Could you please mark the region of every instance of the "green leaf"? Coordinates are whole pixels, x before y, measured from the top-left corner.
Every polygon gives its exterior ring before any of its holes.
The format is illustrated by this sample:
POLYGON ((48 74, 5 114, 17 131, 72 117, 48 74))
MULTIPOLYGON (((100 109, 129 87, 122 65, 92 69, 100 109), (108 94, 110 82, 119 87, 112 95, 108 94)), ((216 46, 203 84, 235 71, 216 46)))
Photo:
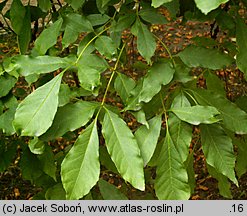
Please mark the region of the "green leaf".
POLYGON ((246 63, 247 56, 246 52, 247 46, 247 42, 246 38, 247 32, 247 27, 244 20, 240 18, 237 18, 236 23, 236 40, 239 52, 237 53, 236 60, 238 68, 245 74, 245 78, 247 78, 247 61, 246 63))
POLYGON ((74 59, 69 57, 62 58, 58 57, 48 56, 41 56, 35 57, 24 55, 19 55, 21 56, 16 56, 11 59, 12 63, 19 74, 23 76, 27 76, 31 74, 39 74, 48 73, 56 70, 60 68, 65 68, 71 65, 72 64, 74 59))
POLYGON ((237 185, 238 185, 237 179, 236 179, 234 170, 235 164, 235 156, 234 154, 232 141, 225 133, 223 129, 220 125, 214 124, 209 126, 207 125, 202 125, 200 126, 201 132, 201 136, 202 148, 206 158, 207 163, 211 166, 215 168, 218 172, 226 176, 227 177, 237 185))
POLYGON ((57 37, 59 36, 60 30, 62 26, 63 21, 61 17, 60 19, 59 19, 47 28, 44 30, 42 32, 36 40, 34 44, 34 47, 32 51, 33 53, 37 53, 38 55, 42 55, 46 54, 47 50, 53 46, 57 43, 57 37))
POLYGON ((168 123, 171 137, 181 157, 183 162, 185 162, 188 156, 189 152, 189 148, 192 138, 192 126, 182 121, 174 115, 171 115, 170 114, 168 123))
POLYGON ((119 172, 125 180, 129 182, 136 188, 140 190, 144 190, 145 188, 143 166, 143 161, 140 154, 140 150, 136 141, 133 135, 128 127, 125 122, 114 113, 109 110, 105 109, 106 110, 103 122, 102 128, 102 132, 106 142, 107 149, 109 153, 119 172))
POLYGON ((215 49, 208 49, 203 47, 199 47, 192 45, 191 45, 182 50, 178 55, 185 64, 190 67, 201 67, 210 69, 215 70, 223 68, 226 66, 230 65, 233 61, 233 60, 229 55, 222 53, 215 49))
POLYGON ((73 94, 70 88, 67 84, 61 84, 59 92, 59 104, 58 106, 60 107, 65 105, 69 103, 71 98, 73 97, 73 94))
POLYGON ((236 168, 236 172, 239 178, 244 174, 247 172, 247 159, 246 161, 247 147, 246 136, 239 138, 235 138, 234 136, 234 144, 236 144, 238 149, 237 150, 236 168))
POLYGON ((4 106, 4 108, 7 110, 2 114, 0 116, 0 129, 2 129, 3 133, 8 136, 12 135, 15 133, 15 129, 13 127, 12 122, 13 122, 16 110, 16 109, 18 105, 17 99, 13 96, 8 97, 3 100, 4 106))
POLYGON ((46 145, 45 147, 45 151, 41 154, 40 154, 36 157, 38 158, 40 162, 40 166, 41 168, 44 172, 45 173, 56 181, 56 170, 57 170, 54 158, 54 153, 53 155, 52 148, 50 146, 46 145))
POLYGON ((46 191, 45 196, 46 200, 65 200, 66 198, 66 193, 63 187, 62 183, 59 183, 51 187, 46 191))
POLYGON ((23 23, 23 19, 25 16, 26 12, 26 8, 25 8, 20 0, 16 0, 12 2, 10 9, 10 15, 11 25, 13 29, 17 35, 21 32, 23 23))
MULTIPOLYGON (((189 147, 191 143, 192 137, 192 129, 191 125, 190 125, 185 122, 181 121, 178 117, 173 114, 170 114, 169 117, 168 122, 168 126, 170 133, 170 135, 176 148, 179 153, 182 160, 184 163, 187 159, 189 154, 189 147)), ((174 99, 172 104, 172 108, 176 108, 191 107, 190 103, 187 98, 186 98, 182 92, 180 92, 174 99)))
POLYGON ((0 136, 1 137, 0 142, 0 159, 1 157, 0 164, 0 173, 4 172, 14 160, 15 155, 16 157, 18 143, 8 138, 3 137, 5 136, 0 136))
POLYGON ((139 52, 145 59, 150 65, 151 61, 151 58, 154 54, 156 47, 156 43, 155 39, 153 35, 149 30, 146 25, 144 25, 138 18, 131 29, 132 34, 136 36, 137 38, 137 48, 139 52))
POLYGON ((90 55, 85 55, 81 57, 77 65, 78 69, 78 76, 81 86, 85 89, 89 91, 93 91, 101 84, 100 81, 100 74, 106 70, 108 66, 107 62, 102 58, 94 54, 88 54, 90 55))
POLYGON ((95 43, 95 47, 99 52, 102 55, 109 59, 111 59, 117 52, 117 50, 115 44, 111 38, 107 36, 103 35, 104 36, 100 36, 96 39, 95 43))
POLYGON ((1 85, 0 92, 0 97, 6 96, 9 92, 14 86, 17 81, 17 79, 11 76, 6 73, 4 75, 0 76, 0 87, 1 85))
POLYGON ((192 194, 193 194, 196 186, 195 172, 194 169, 194 149, 189 155, 187 159, 184 163, 185 166, 188 174, 188 183, 190 187, 191 193, 192 194))
POLYGON ((37 138, 38 137, 34 137, 34 139, 30 140, 30 141, 28 145, 28 146, 30 150, 33 154, 43 154, 45 150, 45 143, 37 138))
POLYGON ((145 77, 144 76, 142 91, 141 89, 140 95, 138 101, 141 102, 148 102, 161 90, 161 86, 164 85, 166 85, 170 83, 173 77, 175 70, 174 70, 169 62, 164 62, 160 63, 155 63, 150 69, 145 77))
POLYGON ((196 4, 196 5, 204 14, 208 14, 211 11, 215 9, 220 6, 220 5, 229 1, 230 0, 212 0, 208 1, 202 0, 194 0, 196 4))
POLYGON ((113 27, 114 27, 113 30, 117 32, 121 32, 126 29, 131 27, 131 26, 134 22, 136 19, 136 15, 132 13, 128 14, 125 14, 120 16, 117 22, 113 27))
POLYGON ((124 103, 126 103, 128 98, 130 97, 130 92, 132 91, 136 84, 134 80, 131 78, 123 74, 119 73, 118 73, 114 83, 114 87, 118 94, 121 98, 124 103))
POLYGON ((207 89, 218 93, 222 95, 223 96, 227 95, 226 94, 225 87, 224 88, 224 83, 220 80, 218 76, 210 72, 205 74, 207 89))
POLYGON ((28 148, 24 148, 23 150, 22 148, 22 153, 20 161, 20 165, 22 177, 23 179, 31 181, 32 183, 42 175, 43 173, 41 169, 39 160, 38 160, 37 156, 31 153, 28 148))
POLYGON ((100 171, 99 154, 99 143, 96 123, 98 121, 94 120, 83 132, 76 141, 74 145, 66 156, 62 163, 61 168, 61 172, 62 182, 66 192, 66 199, 77 199, 81 198, 87 194, 88 194, 91 189, 97 182, 99 178, 100 171))
POLYGON ((40 9, 44 12, 47 12, 49 9, 50 11, 50 9, 52 6, 50 0, 38 0, 38 4, 40 9))
POLYGON ((99 185, 100 192, 104 200, 128 200, 128 198, 116 188, 117 187, 113 185, 102 179, 100 179, 98 183, 99 185))
POLYGON ((63 73, 61 73, 44 85, 40 87, 32 93, 25 98, 19 105, 16 111, 15 118, 13 123, 15 130, 23 136, 39 136, 46 132, 51 125, 57 110, 58 102, 58 94, 60 86, 63 73))
POLYGON ((71 6, 74 10, 78 10, 85 2, 85 0, 66 0, 67 3, 71 5, 71 6))
POLYGON ((106 146, 102 146, 102 144, 99 148, 99 156, 101 165, 102 165, 108 169, 109 170, 118 174, 118 173, 117 169, 108 152, 106 146))
POLYGON ((238 134, 247 134, 247 113, 242 110, 235 104, 229 101, 229 100, 222 96, 214 92, 205 90, 197 89, 196 91, 192 91, 194 96, 199 103, 203 105, 208 105, 216 107, 220 114, 219 118, 223 120, 222 121, 225 127, 230 130, 238 134), (214 95, 214 97, 211 96, 214 95))
POLYGON ((139 79, 135 87, 136 88, 134 88, 130 91, 130 95, 128 99, 127 97, 127 105, 124 110, 132 110, 137 111, 141 109, 142 105, 143 104, 139 102, 139 98, 143 88, 143 78, 139 79))
POLYGON ((83 55, 87 55, 92 53, 95 49, 95 48, 91 41, 93 37, 91 34, 87 34, 81 41, 79 44, 77 52, 77 56, 79 56, 83 50, 83 55))
POLYGON ((47 132, 40 137, 41 140, 48 141, 63 136, 66 132, 71 131, 73 131, 87 124, 87 123, 92 117, 96 108, 99 105, 85 101, 79 101, 76 103, 72 104, 68 104, 62 107, 58 108, 58 109, 51 127, 47 130, 47 132))
POLYGON ((227 198, 232 199, 231 188, 231 183, 229 182, 227 177, 218 172, 217 171, 215 168, 207 164, 207 168, 209 173, 212 177, 216 178, 218 182, 218 186, 220 194, 225 197, 227 198))
POLYGON ((168 3, 174 1, 172 0, 152 0, 152 6, 156 8, 162 5, 163 4, 168 3))
POLYGON ((185 107, 177 108, 175 107, 170 110, 171 111, 176 114, 177 117, 183 121, 187 122, 194 125, 198 125, 202 123, 207 124, 211 124, 219 121, 219 119, 215 118, 215 114, 216 115, 220 114, 218 110, 214 107, 210 106, 206 106, 197 105, 190 107, 185 107))
POLYGON ((182 160, 170 136, 169 132, 168 130, 159 156, 157 164, 155 184, 154 183, 155 192, 158 198, 162 200, 184 200, 189 199, 190 195, 190 188, 188 184, 188 176, 182 160))
POLYGON ((140 17, 147 22, 151 23, 152 24, 167 24, 168 22, 165 16, 161 14, 156 10, 152 8, 147 8, 149 9, 142 9, 139 13, 140 17))
POLYGON ((149 129, 149 125, 146 119, 146 115, 144 111, 141 109, 140 110, 133 112, 135 111, 129 112, 136 118, 137 122, 138 122, 146 126, 147 129, 149 129))
POLYGON ((84 32, 92 32, 94 31, 92 26, 90 22, 83 16, 79 14, 75 13, 68 13, 64 18, 64 22, 65 28, 64 35, 62 41, 63 48, 64 48, 68 47, 71 43, 75 42, 78 37, 78 34, 84 32))
POLYGON ((92 25, 92 26, 96 26, 105 24, 110 18, 108 15, 104 14, 91 14, 87 16, 87 18, 90 22, 92 25))
POLYGON ((26 16, 22 17, 22 24, 21 31, 16 35, 18 36, 17 38, 20 51, 20 54, 25 54, 27 52, 29 45, 29 44, 31 40, 31 21, 30 6, 27 6, 25 7, 26 11, 25 15, 26 16))
POLYGON ((142 158, 143 158, 144 165, 145 167, 150 160, 155 150, 158 140, 160 133, 162 120, 161 122, 161 116, 159 115, 160 116, 155 116, 155 117, 148 121, 149 127, 149 129, 147 129, 147 127, 143 125, 137 129, 137 130, 135 133, 135 137, 139 146, 141 153, 142 158))

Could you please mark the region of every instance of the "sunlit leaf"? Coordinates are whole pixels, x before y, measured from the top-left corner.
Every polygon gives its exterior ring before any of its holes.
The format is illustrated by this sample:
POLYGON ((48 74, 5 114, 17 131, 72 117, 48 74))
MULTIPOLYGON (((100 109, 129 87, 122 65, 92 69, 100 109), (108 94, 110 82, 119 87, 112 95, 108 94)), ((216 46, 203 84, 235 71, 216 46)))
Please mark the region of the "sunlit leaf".
POLYGON ((118 115, 106 109, 102 127, 102 132, 105 139, 107 148, 109 153, 119 172, 125 180, 129 182, 136 188, 140 190, 144 190, 145 186, 144 179, 143 165, 143 161, 140 154, 140 150, 134 136, 126 124, 122 119, 118 117, 118 115))
POLYGON ((58 102, 58 94, 63 74, 61 73, 44 85, 40 87, 32 93, 25 98, 19 105, 16 111, 15 118, 13 123, 15 130, 23 136, 39 136, 46 132, 51 125, 57 110, 58 102))
POLYGON ((74 145, 66 156, 62 163, 61 168, 61 174, 63 186, 66 192, 66 199, 77 199, 81 198, 87 194, 88 194, 91 189, 97 182, 99 178, 100 171, 99 154, 99 143, 96 123, 98 122, 95 119, 81 134, 76 141, 74 145))

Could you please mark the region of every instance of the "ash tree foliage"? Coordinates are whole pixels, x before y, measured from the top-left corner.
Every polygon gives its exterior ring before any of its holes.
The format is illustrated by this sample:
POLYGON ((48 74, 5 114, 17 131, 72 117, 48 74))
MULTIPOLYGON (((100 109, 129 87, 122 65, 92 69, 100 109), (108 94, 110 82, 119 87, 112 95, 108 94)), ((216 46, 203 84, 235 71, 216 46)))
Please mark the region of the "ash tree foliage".
MULTIPOLYGON (((246 96, 241 96, 235 101, 228 100, 224 87, 224 82, 216 76, 216 70, 237 67, 247 78, 247 28, 244 15, 238 11, 247 5, 247 0, 145 0, 67 0, 56 3, 49 0, 38 0, 36 5, 25 5, 19 0, 14 0, 4 17, 18 42, 19 54, 4 58, 0 72, 0 127, 1 131, 0 152, 0 172, 4 171, 12 161, 19 145, 21 149, 20 166, 23 178, 44 189, 33 198, 43 199, 129 199, 127 191, 131 188, 132 193, 141 194, 141 199, 190 199, 195 187, 195 176, 193 168, 193 156, 196 148, 202 147, 209 173, 217 180, 221 195, 231 199, 231 183, 238 185, 238 180, 247 170, 247 146, 246 139, 247 129, 246 96), (198 37, 196 43, 189 45, 174 56, 158 35, 151 31, 152 25, 168 23, 172 21, 158 11, 165 7, 173 20, 180 16, 185 24, 186 20, 206 21, 214 23, 220 33, 224 33, 229 40, 223 45, 213 38, 198 37), (137 51, 143 60, 132 62, 128 59, 128 48, 131 41, 135 44, 137 51), (121 189, 106 181, 103 173, 109 173, 120 181, 121 189), (53 144, 61 145, 61 137, 70 141, 63 150, 55 151, 53 144), (158 42, 163 46, 167 57, 159 57, 155 50, 158 42), (27 83, 26 94, 21 94, 17 84, 20 80, 27 83), (138 76, 132 76, 124 70, 127 66, 138 71, 138 76), (200 76, 206 78, 206 85, 203 89, 197 85, 200 76), (127 123, 129 115, 139 123, 134 127, 127 123), (195 127, 199 132, 200 140, 196 140, 195 127), (110 98, 117 98, 118 103, 111 102, 110 98), (200 75, 193 74, 194 70, 200 70, 200 75)), ((0 5, 2 10, 7 1, 3 1, 0 5)))

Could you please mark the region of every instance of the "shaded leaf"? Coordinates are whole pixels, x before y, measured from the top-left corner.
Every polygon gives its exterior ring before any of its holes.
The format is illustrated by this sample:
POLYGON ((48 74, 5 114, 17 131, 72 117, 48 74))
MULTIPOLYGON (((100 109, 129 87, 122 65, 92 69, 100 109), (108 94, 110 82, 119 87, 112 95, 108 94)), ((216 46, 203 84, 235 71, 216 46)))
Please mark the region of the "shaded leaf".
POLYGON ((168 22, 165 16, 161 14, 156 10, 152 8, 147 8, 149 9, 142 9, 139 13, 140 17, 144 20, 152 24, 167 24, 168 22))
POLYGON ((130 92, 132 91, 136 84, 134 80, 131 78, 123 74, 119 73, 118 73, 114 83, 114 87, 118 94, 120 96, 124 103, 126 103, 128 98, 130 97, 130 92))
POLYGON ((159 115, 160 116, 155 116, 155 117, 148 121, 149 129, 145 126, 144 125, 138 128, 135 133, 135 137, 139 146, 141 153, 142 158, 143 158, 144 165, 145 167, 150 160, 155 150, 158 140, 160 133, 162 120, 161 122, 161 116, 159 115))
POLYGON ((199 47, 192 45, 191 45, 182 50, 178 55, 185 64, 190 67, 202 67, 214 70, 220 69, 231 64, 234 61, 231 57, 226 54, 222 53, 215 49, 208 49, 203 47, 199 47))
POLYGON ((40 162, 40 166, 41 168, 44 172, 45 173, 56 181, 56 166, 54 158, 54 153, 53 155, 52 148, 50 146, 46 145, 43 153, 38 155, 37 158, 38 158, 40 162))
POLYGON ((107 36, 103 35, 101 36, 100 36, 96 39, 95 43, 95 47, 99 52, 102 55, 108 58, 109 59, 111 59, 113 55, 114 55, 118 52, 117 51, 115 44, 111 38, 107 36))
POLYGON ((25 8, 26 12, 24 17, 22 17, 22 21, 21 30, 17 35, 17 38, 20 51, 20 54, 25 54, 27 52, 29 45, 29 44, 31 40, 31 21, 30 6, 26 6, 25 8))
POLYGON ((237 185, 238 185, 237 179, 236 179, 234 170, 235 164, 235 156, 233 150, 233 146, 232 141, 225 133, 222 127, 216 124, 214 124, 209 126, 205 125, 201 125, 200 127, 201 131, 201 136, 202 148, 206 158, 207 163, 211 166, 215 168, 218 172, 226 176, 227 177, 237 185))
POLYGON ((118 173, 117 169, 108 152, 106 147, 104 146, 100 146, 99 149, 99 153, 100 163, 104 166, 109 170, 113 172, 118 173))
POLYGON ((239 178, 244 174, 247 172, 247 162, 246 158, 247 148, 246 136, 243 137, 238 139, 236 138, 234 138, 234 144, 236 144, 238 148, 237 152, 236 165, 235 170, 236 168, 236 172, 239 178))
POLYGON ((59 108, 58 109, 51 127, 49 128, 47 132, 40 137, 41 140, 49 141, 62 136, 67 132, 69 131, 73 131, 85 125, 91 119, 98 104, 85 101, 78 101, 77 103, 71 104, 71 103, 59 108))
POLYGON ((81 198, 87 194, 88 194, 91 189, 97 182, 99 178, 100 171, 99 154, 99 143, 96 123, 98 122, 95 119, 83 132, 76 141, 74 145, 66 156, 62 163, 61 168, 61 174, 63 186, 66 192, 66 199, 77 199, 81 198))
POLYGON ((15 141, 7 139, 3 137, 1 137, 0 142, 0 159, 1 157, 0 164, 0 173, 4 172, 9 166, 13 161, 15 156, 16 156, 17 151, 17 147, 18 143, 15 142, 15 141))
POLYGON ((125 180, 129 182, 136 188, 140 190, 144 190, 145 186, 144 180, 143 163, 140 153, 140 150, 136 141, 133 135, 128 127, 125 122, 114 113, 106 109, 102 127, 102 132, 106 142, 107 149, 109 153, 119 172, 125 180))
POLYGON ((98 183, 99 185, 100 192, 104 200, 128 200, 128 198, 116 188, 117 187, 113 185, 102 179, 100 179, 98 183))
POLYGON ((163 62, 161 63, 157 63, 153 65, 152 66, 145 77, 144 76, 142 91, 141 89, 140 95, 138 101, 141 102, 148 102, 161 90, 161 86, 164 85, 166 85, 170 83, 173 77, 173 75, 175 71, 172 67, 170 63, 171 62, 163 62))
POLYGON ((44 12, 47 12, 51 7, 52 6, 50 0, 38 0, 38 5, 40 9, 44 12))
POLYGON ((197 89, 196 91, 192 91, 194 96, 199 103, 203 105, 208 105, 216 107, 220 114, 219 118, 223 120, 222 121, 225 127, 230 130, 238 134, 247 134, 247 114, 242 110, 235 104, 229 101, 229 100, 222 96, 214 92, 205 90, 197 89), (214 95, 214 97, 211 96, 214 95))
POLYGON ((85 0, 66 0, 66 2, 70 4, 74 10, 77 10, 84 4, 85 0))
POLYGON ((218 186, 220 194, 225 197, 227 198, 232 199, 231 188, 231 183, 229 182, 227 177, 218 172, 217 172, 215 168, 207 164, 207 169, 209 173, 212 177, 216 178, 218 182, 218 186))
POLYGON ((65 200, 66 198, 66 193, 63 187, 62 183, 59 183, 51 187, 46 191, 45 195, 45 199, 48 200, 65 200))
POLYGON ((137 48, 139 52, 145 59, 150 65, 151 62, 151 58, 154 54, 156 47, 156 43, 155 39, 153 35, 149 30, 146 25, 139 21, 141 20, 137 19, 131 29, 132 34, 134 34, 137 38, 137 48))
POLYGON ((247 46, 247 42, 246 38, 247 32, 247 27, 243 19, 239 18, 237 18, 236 23, 236 40, 239 52, 237 53, 236 60, 238 68, 245 74, 245 78, 247 78, 247 61, 246 63, 247 56, 246 52, 247 46))

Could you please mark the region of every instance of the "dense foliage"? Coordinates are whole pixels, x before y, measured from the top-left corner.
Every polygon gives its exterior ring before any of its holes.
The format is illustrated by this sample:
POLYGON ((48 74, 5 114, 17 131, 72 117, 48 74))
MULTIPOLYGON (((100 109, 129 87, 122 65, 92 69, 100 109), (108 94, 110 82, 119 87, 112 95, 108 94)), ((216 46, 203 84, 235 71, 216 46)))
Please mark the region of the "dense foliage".
MULTIPOLYGON (((23 178, 31 181, 36 185, 42 186, 43 190, 36 198, 43 199, 67 199, 94 198, 99 189, 102 199, 127 199, 126 189, 145 191, 145 199, 189 199, 195 187, 195 177, 193 167, 193 156, 196 145, 201 145, 209 173, 218 180, 220 194, 231 199, 230 183, 238 184, 238 180, 247 170, 247 145, 246 141, 247 127, 247 110, 246 95, 240 96, 236 102, 227 99, 223 81, 216 76, 216 71, 232 67, 237 68, 247 77, 247 29, 244 12, 247 0, 145 0, 68 0, 55 3, 49 0, 38 0, 36 5, 24 4, 19 0, 14 0, 9 9, 4 15, 5 27, 16 34, 20 54, 4 58, 0 70, 0 127, 2 131, 0 143, 0 172, 4 171, 12 161, 17 149, 21 152, 20 163, 23 178), (173 56, 166 44, 151 30, 154 24, 165 24, 180 16, 184 23, 188 20, 207 21, 211 23, 212 38, 198 37, 197 43, 190 45, 173 56), (141 57, 129 62, 128 43, 134 43, 141 57), (118 176, 120 190, 102 177, 105 173, 118 176), (165 54, 159 56, 156 51, 157 43, 163 46, 165 54), (216 40, 218 34, 224 34, 225 40, 223 44, 216 40), (170 14, 169 19, 159 12, 165 8, 170 14), (206 81, 205 86, 198 85, 198 80, 203 77, 206 81), (63 143, 64 150, 57 151, 54 147, 63 143), (200 135, 197 141, 191 142, 197 131, 200 135), (130 74, 127 70, 136 70, 136 75, 130 74), (28 87, 19 87, 26 82, 28 87)), ((2 10, 7 1, 3 1, 0 5, 2 10)))

